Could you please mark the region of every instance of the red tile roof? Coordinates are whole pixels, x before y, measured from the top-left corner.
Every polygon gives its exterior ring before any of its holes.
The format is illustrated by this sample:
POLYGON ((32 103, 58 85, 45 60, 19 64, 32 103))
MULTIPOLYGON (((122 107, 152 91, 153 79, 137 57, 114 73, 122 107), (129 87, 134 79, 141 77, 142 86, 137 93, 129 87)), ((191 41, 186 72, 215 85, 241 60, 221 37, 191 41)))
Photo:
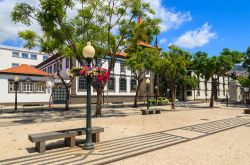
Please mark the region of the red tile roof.
POLYGON ((149 43, 144 43, 146 42, 139 41, 138 44, 139 46, 143 46, 149 48, 155 48, 155 47, 150 45, 149 43))
POLYGON ((22 65, 15 67, 14 67, 8 69, 0 70, 0 74, 13 74, 28 75, 44 76, 49 76, 51 75, 43 71, 36 68, 34 68, 30 66, 23 64, 22 65))

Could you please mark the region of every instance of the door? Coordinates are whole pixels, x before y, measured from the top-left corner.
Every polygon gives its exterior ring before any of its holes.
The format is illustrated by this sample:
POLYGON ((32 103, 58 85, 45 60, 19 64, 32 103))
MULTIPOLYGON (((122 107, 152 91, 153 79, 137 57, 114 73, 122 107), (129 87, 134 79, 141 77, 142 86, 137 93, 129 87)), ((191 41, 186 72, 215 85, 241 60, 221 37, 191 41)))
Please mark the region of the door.
POLYGON ((59 87, 55 89, 52 96, 53 100, 53 103, 56 104, 64 104, 66 100, 66 90, 64 86, 62 84, 61 86, 57 86, 59 87))

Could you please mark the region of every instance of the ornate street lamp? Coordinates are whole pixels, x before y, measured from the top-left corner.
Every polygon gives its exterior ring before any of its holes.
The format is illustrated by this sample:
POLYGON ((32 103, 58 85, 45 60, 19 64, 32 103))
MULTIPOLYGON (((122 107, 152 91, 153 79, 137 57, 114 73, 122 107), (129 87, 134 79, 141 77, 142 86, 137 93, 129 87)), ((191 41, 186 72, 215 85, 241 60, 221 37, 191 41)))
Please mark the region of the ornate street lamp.
MULTIPOLYGON (((95 148, 93 143, 92 140, 92 127, 91 120, 92 116, 91 107, 91 90, 90 79, 90 75, 87 75, 87 104, 86 121, 86 140, 83 148, 86 150, 91 150, 95 148)), ((83 55, 85 58, 87 62, 88 67, 92 66, 91 65, 91 62, 95 55, 95 50, 93 46, 92 46, 90 42, 88 42, 86 46, 83 49, 83 55)))
POLYGON ((146 82, 147 88, 146 86, 147 94, 147 109, 149 109, 149 89, 150 79, 148 78, 147 77, 146 82))
POLYGON ((15 113, 17 110, 17 93, 19 86, 19 78, 17 75, 14 79, 14 83, 15 97, 15 113))
POLYGON ((156 84, 155 88, 156 94, 156 104, 157 106, 158 93, 158 86, 156 84))

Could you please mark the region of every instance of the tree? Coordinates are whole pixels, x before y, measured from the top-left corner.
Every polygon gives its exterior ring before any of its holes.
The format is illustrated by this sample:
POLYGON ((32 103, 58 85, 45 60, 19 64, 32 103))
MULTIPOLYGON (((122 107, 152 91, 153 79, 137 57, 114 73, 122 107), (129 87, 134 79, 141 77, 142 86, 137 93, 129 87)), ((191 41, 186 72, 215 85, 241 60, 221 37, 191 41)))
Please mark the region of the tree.
POLYGON ((205 80, 205 85, 210 78, 211 80, 211 84, 212 88, 211 90, 210 105, 211 109, 214 105, 214 101, 217 97, 217 88, 219 81, 219 77, 224 75, 231 70, 232 70, 235 64, 242 62, 243 55, 244 54, 238 51, 230 51, 229 49, 225 48, 220 54, 219 56, 208 57, 206 53, 202 52, 197 52, 194 57, 193 64, 193 68, 197 74, 197 76, 203 76, 205 80))
POLYGON ((248 69, 248 73, 250 73, 250 45, 247 49, 246 54, 245 52, 244 58, 243 67, 248 69))
MULTIPOLYGON (((42 52, 49 53, 55 53, 61 56, 74 57, 82 66, 84 63, 84 58, 82 55, 82 50, 88 41, 91 41, 96 50, 97 58, 101 58, 107 55, 110 56, 109 72, 113 68, 117 58, 117 54, 119 54, 129 45, 126 43, 133 39, 134 35, 133 33, 136 26, 135 19, 140 16, 144 19, 143 24, 151 24, 156 26, 160 22, 156 19, 154 19, 150 16, 155 13, 150 7, 149 3, 145 3, 141 0, 71 0, 40 0, 39 8, 31 6, 27 3, 17 3, 14 8, 11 14, 12 19, 15 23, 20 22, 28 26, 35 20, 41 26, 42 34, 39 35, 33 32, 31 33, 26 30, 26 34, 21 37, 27 41, 25 47, 30 48, 39 45, 42 52)), ((101 116, 101 97, 105 84, 90 80, 97 93, 97 97, 96 116, 101 116)))
POLYGON ((158 56, 159 58, 159 50, 156 48, 145 48, 139 45, 135 44, 136 45, 133 45, 126 51, 128 55, 126 59, 126 64, 130 70, 134 73, 134 77, 137 81, 136 94, 134 100, 134 107, 137 107, 137 102, 139 94, 140 88, 141 90, 141 85, 146 75, 149 74, 149 71, 153 71, 155 67, 157 59, 158 56))
POLYGON ((163 52, 162 55, 163 58, 159 60, 159 62, 162 66, 158 69, 160 69, 163 71, 162 75, 164 79, 167 83, 170 88, 171 92, 171 98, 172 102, 171 107, 172 110, 175 110, 175 108, 176 93, 178 82, 182 76, 186 75, 187 73, 187 69, 190 65, 191 59, 192 56, 187 52, 181 49, 174 45, 170 46, 169 47, 169 52, 163 52))

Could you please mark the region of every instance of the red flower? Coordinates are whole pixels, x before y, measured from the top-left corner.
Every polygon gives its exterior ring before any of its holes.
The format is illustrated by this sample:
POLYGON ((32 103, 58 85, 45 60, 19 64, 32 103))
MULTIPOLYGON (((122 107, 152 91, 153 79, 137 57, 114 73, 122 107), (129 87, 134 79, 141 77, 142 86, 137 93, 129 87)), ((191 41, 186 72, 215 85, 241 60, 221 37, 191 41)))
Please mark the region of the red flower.
POLYGON ((79 72, 80 75, 83 75, 84 73, 83 69, 82 71, 81 69, 79 72))

